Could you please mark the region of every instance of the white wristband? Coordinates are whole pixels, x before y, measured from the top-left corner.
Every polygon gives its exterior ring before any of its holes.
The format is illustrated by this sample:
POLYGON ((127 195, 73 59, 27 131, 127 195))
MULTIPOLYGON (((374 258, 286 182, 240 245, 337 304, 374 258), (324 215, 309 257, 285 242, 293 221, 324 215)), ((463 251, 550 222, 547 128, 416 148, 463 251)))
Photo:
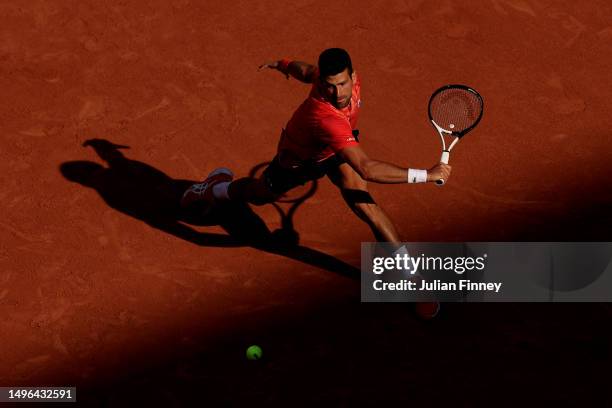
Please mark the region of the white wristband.
POLYGON ((423 183, 427 182, 427 170, 415 169, 410 169, 412 168, 408 169, 408 183, 423 183))

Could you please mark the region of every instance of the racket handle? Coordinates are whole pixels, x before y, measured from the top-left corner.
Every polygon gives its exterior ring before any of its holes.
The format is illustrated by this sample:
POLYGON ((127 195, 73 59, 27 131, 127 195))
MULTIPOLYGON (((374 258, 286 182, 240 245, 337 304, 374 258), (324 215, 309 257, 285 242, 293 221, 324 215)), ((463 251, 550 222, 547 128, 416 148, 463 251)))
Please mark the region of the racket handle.
POLYGON ((450 152, 446 150, 443 150, 440 160, 440 162, 444 164, 448 164, 450 155, 450 152))
MULTIPOLYGON (((450 155, 450 152, 446 150, 443 150, 442 153, 440 160, 440 162, 444 164, 448 164, 450 155)), ((441 187, 442 186, 446 183, 445 182, 443 179, 440 179, 436 180, 436 185, 441 187)))

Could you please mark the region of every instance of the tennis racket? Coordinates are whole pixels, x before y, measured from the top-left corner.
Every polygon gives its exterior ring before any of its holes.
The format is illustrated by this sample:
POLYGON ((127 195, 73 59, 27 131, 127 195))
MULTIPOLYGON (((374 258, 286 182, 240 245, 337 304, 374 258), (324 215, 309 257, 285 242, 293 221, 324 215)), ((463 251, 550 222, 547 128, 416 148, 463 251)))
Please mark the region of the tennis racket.
MULTIPOLYGON (((483 111, 483 98, 473 89, 464 85, 446 85, 435 91, 431 97, 429 102, 428 113, 430 121, 439 134, 442 142, 442 153, 440 163, 448 164, 450 156, 450 152, 460 139, 477 126, 482 117, 483 111), (444 135, 450 135, 453 139, 449 146, 447 146, 444 135)), ((435 184, 441 186, 446 182, 442 179, 438 179, 435 184)))

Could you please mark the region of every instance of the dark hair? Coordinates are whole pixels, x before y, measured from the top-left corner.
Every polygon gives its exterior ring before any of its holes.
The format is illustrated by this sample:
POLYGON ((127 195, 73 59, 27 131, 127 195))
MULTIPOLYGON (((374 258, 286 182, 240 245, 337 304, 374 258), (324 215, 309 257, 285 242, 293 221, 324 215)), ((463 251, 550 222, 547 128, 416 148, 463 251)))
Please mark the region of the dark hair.
POLYGON ((320 78, 324 78, 328 76, 339 74, 348 68, 349 74, 353 74, 353 69, 351 59, 347 51, 340 48, 329 48, 322 52, 319 57, 318 62, 319 74, 320 78))

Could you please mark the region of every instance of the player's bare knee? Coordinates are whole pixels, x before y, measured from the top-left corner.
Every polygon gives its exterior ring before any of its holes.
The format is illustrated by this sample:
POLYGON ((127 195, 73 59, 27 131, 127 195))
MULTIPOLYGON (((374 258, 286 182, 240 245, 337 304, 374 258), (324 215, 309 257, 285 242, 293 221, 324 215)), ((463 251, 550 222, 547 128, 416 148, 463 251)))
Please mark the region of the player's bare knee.
POLYGON ((347 175, 343 175, 340 181, 340 188, 348 190, 358 190, 367 191, 367 182, 360 177, 357 173, 347 175))
POLYGON ((334 184, 338 186, 340 189, 363 190, 367 191, 367 182, 351 167, 347 163, 343 163, 338 167, 336 171, 330 174, 330 178, 334 184))

